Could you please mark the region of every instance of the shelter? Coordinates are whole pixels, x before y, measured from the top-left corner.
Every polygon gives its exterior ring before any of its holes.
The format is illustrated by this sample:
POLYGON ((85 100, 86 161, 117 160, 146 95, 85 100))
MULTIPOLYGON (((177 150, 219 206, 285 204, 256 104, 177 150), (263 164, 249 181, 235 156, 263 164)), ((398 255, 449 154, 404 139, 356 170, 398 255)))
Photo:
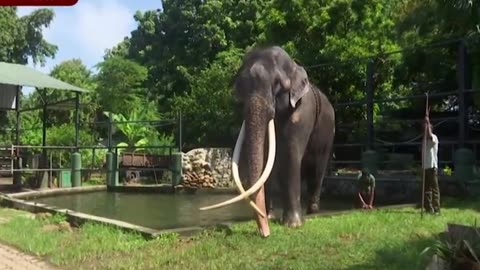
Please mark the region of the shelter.
MULTIPOLYGON (((16 187, 21 185, 20 168, 21 170, 21 161, 19 147, 21 144, 20 137, 21 125, 20 112, 42 109, 45 111, 49 108, 64 109, 75 109, 75 151, 78 151, 79 127, 79 118, 80 94, 89 91, 54 78, 25 65, 2 62, 0 62, 0 111, 14 110, 16 112, 15 145, 11 146, 14 151, 14 178, 13 183, 16 187), (33 87, 38 90, 43 89, 45 94, 45 89, 50 89, 68 91, 74 91, 76 97, 49 104, 48 97, 44 96, 44 105, 34 108, 21 109, 21 88, 24 86, 33 87)), ((44 113, 43 122, 43 132, 42 145, 44 154, 46 157, 46 113, 44 113)))

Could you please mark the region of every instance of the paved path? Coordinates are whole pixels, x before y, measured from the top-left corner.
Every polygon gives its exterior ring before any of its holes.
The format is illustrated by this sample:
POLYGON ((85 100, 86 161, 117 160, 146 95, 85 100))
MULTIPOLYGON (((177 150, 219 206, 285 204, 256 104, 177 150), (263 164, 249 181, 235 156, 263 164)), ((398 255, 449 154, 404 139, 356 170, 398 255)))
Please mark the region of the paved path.
POLYGON ((0 270, 51 270, 58 269, 53 267, 42 261, 36 257, 28 255, 6 245, 0 244, 0 270))

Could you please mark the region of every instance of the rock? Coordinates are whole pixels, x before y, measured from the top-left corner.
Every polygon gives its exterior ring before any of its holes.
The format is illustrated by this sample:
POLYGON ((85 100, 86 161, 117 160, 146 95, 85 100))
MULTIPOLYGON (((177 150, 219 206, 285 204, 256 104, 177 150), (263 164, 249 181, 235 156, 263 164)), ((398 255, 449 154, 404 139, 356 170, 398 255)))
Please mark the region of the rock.
POLYGON ((54 224, 47 224, 43 226, 41 230, 45 232, 57 231, 58 230, 58 226, 54 224))
POLYGON ((47 212, 44 212, 36 214, 36 219, 43 220, 50 218, 52 215, 52 214, 47 212))
POLYGON ((426 270, 446 270, 450 269, 450 268, 447 263, 447 262, 435 255, 434 254, 430 262, 426 268, 426 270))
POLYGON ((71 232, 72 230, 70 223, 65 221, 63 221, 58 224, 58 226, 60 231, 67 231, 71 232))
POLYGON ((206 187, 210 188, 231 186, 233 182, 231 178, 231 150, 227 148, 201 148, 197 149, 194 149, 183 155, 182 163, 183 175, 183 184, 186 185, 187 183, 193 186, 206 187))

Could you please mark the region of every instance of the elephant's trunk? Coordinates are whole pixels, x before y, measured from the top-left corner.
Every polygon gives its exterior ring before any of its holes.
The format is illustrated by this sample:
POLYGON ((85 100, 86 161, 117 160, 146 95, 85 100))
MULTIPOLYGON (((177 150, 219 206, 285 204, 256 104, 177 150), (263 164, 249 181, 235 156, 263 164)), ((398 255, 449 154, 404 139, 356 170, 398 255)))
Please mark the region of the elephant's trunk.
MULTIPOLYGON (((265 139, 267 127, 267 115, 265 111, 260 108, 265 106, 260 98, 253 96, 249 105, 246 115, 245 124, 245 142, 244 144, 245 154, 247 158, 247 177, 249 185, 254 185, 260 177, 263 171, 264 159, 265 139)), ((263 184, 257 192, 253 194, 254 201, 257 207, 264 213, 266 213, 265 196, 263 184)), ((257 225, 262 236, 267 236, 270 234, 267 217, 257 214, 256 217, 257 225)))
POLYGON ((268 221, 265 214, 265 199, 263 187, 269 176, 273 167, 275 156, 276 147, 274 122, 273 119, 268 122, 268 134, 269 138, 268 153, 268 157, 265 169, 262 174, 264 152, 265 134, 266 129, 265 125, 268 115, 260 109, 265 105, 262 100, 257 97, 253 97, 246 115, 246 120, 243 124, 235 147, 232 163, 232 172, 235 182, 241 193, 241 194, 224 202, 209 206, 200 208, 200 210, 207 210, 225 206, 239 201, 243 199, 249 199, 248 196, 253 195, 258 206, 250 200, 250 205, 254 208, 257 213, 257 222, 261 234, 265 237, 269 235, 268 221), (238 166, 242 149, 247 161, 248 172, 247 174, 248 182, 254 185, 246 191, 244 190, 240 180, 238 166), (245 143, 245 133, 249 134, 245 143))

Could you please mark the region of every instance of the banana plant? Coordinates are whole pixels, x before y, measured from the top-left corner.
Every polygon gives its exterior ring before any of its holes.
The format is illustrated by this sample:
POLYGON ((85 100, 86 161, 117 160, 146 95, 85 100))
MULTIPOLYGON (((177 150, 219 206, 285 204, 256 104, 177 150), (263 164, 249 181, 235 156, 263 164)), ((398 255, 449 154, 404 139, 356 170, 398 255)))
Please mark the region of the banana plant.
MULTIPOLYGON (((114 130, 118 130, 126 137, 126 141, 117 144, 119 154, 120 153, 126 150, 130 151, 134 151, 139 150, 143 147, 149 144, 149 137, 151 137, 157 133, 153 128, 147 125, 140 123, 134 123, 133 121, 145 120, 148 113, 145 109, 146 106, 138 106, 138 109, 134 109, 126 115, 119 113, 120 114, 111 113, 111 120, 114 126, 114 130)), ((107 111, 103 114, 110 118, 110 112, 107 111)))

